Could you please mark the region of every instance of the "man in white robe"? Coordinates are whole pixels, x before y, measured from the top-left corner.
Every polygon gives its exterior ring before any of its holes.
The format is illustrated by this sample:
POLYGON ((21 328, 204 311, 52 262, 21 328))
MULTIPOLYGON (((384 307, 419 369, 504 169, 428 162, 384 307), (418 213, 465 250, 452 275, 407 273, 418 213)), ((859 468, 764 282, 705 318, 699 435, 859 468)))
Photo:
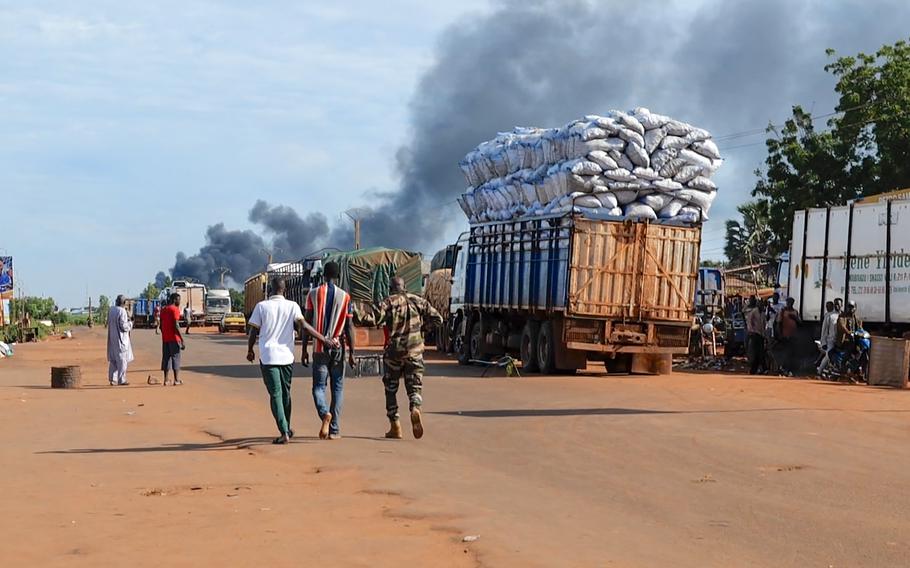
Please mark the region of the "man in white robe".
POLYGON ((112 386, 119 385, 127 385, 126 374, 128 365, 134 358, 131 345, 130 333, 132 326, 128 313, 124 307, 125 299, 123 295, 118 295, 115 301, 115 305, 109 311, 107 323, 108 336, 107 347, 107 359, 109 363, 109 381, 112 386))

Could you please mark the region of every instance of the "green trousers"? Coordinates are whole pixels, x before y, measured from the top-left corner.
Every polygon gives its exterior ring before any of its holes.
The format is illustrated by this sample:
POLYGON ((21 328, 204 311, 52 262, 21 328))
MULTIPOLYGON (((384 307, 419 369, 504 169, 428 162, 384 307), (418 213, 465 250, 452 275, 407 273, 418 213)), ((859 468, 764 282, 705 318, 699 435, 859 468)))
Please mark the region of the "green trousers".
POLYGON ((280 434, 288 434, 290 430, 290 424, 292 405, 290 392, 291 388, 293 365, 266 365, 260 364, 261 373, 270 397, 271 410, 280 434))

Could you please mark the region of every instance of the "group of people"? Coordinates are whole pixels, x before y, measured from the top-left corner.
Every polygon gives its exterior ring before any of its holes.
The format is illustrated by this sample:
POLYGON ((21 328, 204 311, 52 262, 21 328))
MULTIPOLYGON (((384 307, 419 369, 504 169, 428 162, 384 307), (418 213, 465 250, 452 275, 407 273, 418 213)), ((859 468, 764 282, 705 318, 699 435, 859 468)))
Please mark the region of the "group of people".
MULTIPOLYGON (((761 300, 754 296, 750 297, 743 313, 747 335, 746 347, 750 371, 752 375, 773 372, 791 376, 802 368, 803 362, 799 342, 799 331, 803 323, 798 311, 794 307, 795 299, 789 298, 783 303, 779 292, 775 292, 771 299, 761 300)), ((856 311, 856 303, 850 300, 845 307, 841 298, 826 302, 826 312, 822 320, 820 343, 825 353, 815 371, 821 376, 830 363, 830 357, 836 349, 843 349, 849 346, 853 332, 861 327, 856 311)))
MULTIPOLYGON (((304 314, 298 304, 285 298, 286 282, 278 277, 270 283, 271 295, 256 305, 249 320, 247 360, 254 363, 258 344, 260 370, 269 395, 271 410, 280 435, 272 443, 287 444, 295 434, 291 426, 291 386, 296 359, 294 354, 295 334, 302 339, 301 362, 305 367, 310 364, 308 345, 310 335, 314 338, 312 365, 312 395, 317 415, 321 423, 318 435, 320 439, 339 439, 344 391, 345 363, 355 367, 353 319, 354 309, 350 295, 336 284, 340 270, 336 262, 327 262, 323 269, 324 284, 309 291, 304 314), (327 399, 327 388, 331 390, 331 400, 327 399)), ((425 299, 407 291, 403 279, 395 277, 390 280, 390 296, 357 315, 365 325, 385 328, 386 333, 384 385, 387 415, 390 425, 386 438, 403 438, 396 395, 403 379, 409 402, 410 419, 414 438, 423 437, 424 427, 421 413, 424 339, 422 330, 425 324, 441 324, 442 317, 425 299)))
POLYGON ((775 292, 769 300, 760 300, 755 296, 750 296, 746 307, 743 312, 747 334, 746 348, 750 367, 750 374, 763 374, 773 369, 784 374, 792 374, 794 367, 794 344, 800 326, 802 322, 798 312, 794 307, 794 298, 788 298, 786 302, 782 302, 780 292, 775 292))
MULTIPOLYGON (((134 358, 131 341, 132 322, 129 314, 125 307, 126 299, 123 295, 118 295, 109 311, 107 321, 107 359, 109 364, 108 379, 111 386, 124 386, 129 384, 126 377, 128 365, 134 358)), ((178 386, 183 384, 179 377, 181 354, 186 346, 179 328, 181 299, 179 294, 173 293, 166 300, 165 304, 156 314, 156 334, 160 334, 162 339, 162 358, 163 384, 178 386), (169 383, 169 375, 172 371, 174 381, 169 383)), ((148 384, 160 384, 150 376, 148 380, 148 384)))
MULTIPOLYGON (((350 295, 337 285, 340 269, 337 263, 327 262, 323 269, 324 284, 311 290, 306 301, 305 314, 298 303, 285 298, 286 282, 279 277, 270 282, 270 296, 256 305, 250 317, 246 359, 255 362, 257 346, 261 374, 269 396, 271 409, 279 434, 272 443, 285 445, 293 438, 291 386, 296 359, 294 349, 297 338, 302 342, 300 361, 304 367, 310 366, 309 337, 315 338, 312 361, 312 395, 317 415, 321 423, 318 435, 320 439, 340 439, 346 365, 355 366, 355 342, 352 321, 355 310, 350 295)), ((390 280, 390 296, 357 314, 366 325, 385 328, 386 336, 383 379, 387 415, 390 425, 385 437, 399 439, 403 437, 396 395, 403 380, 409 401, 410 420, 414 437, 420 439, 425 431, 421 414, 424 341, 423 329, 426 324, 440 325, 443 317, 423 298, 408 292, 402 278, 396 276, 390 280)), ((108 315, 107 355, 110 385, 128 385, 126 378, 127 367, 133 358, 130 334, 132 326, 123 295, 118 295, 108 315)), ((181 385, 180 373, 181 353, 187 348, 179 328, 181 295, 172 293, 156 317, 156 332, 161 334, 163 384, 181 385)), ((149 384, 160 384, 150 377, 149 384)))

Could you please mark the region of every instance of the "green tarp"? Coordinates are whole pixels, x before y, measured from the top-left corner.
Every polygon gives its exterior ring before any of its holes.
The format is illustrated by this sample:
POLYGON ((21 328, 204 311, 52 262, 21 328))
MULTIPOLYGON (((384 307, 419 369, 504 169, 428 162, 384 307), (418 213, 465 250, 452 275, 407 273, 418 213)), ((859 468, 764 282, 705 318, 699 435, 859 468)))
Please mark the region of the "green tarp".
POLYGON ((416 294, 422 294, 423 282, 422 260, 420 253, 379 247, 340 253, 329 253, 322 262, 334 261, 340 265, 339 285, 350 293, 355 302, 369 304, 380 301, 389 296, 389 284, 392 277, 397 276, 402 277, 408 290, 416 294))

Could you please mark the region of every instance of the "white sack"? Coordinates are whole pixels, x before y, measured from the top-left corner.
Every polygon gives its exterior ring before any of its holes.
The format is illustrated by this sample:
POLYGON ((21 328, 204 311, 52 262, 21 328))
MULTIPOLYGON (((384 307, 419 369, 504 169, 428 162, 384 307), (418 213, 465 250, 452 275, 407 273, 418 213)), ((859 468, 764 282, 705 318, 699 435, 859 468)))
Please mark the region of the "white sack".
POLYGON ((631 203, 625 206, 624 213, 627 218, 634 219, 641 219, 656 220, 657 216, 654 210, 650 207, 642 203, 634 202, 636 203, 631 203))
POLYGON ((687 182, 687 186, 691 188, 707 192, 716 191, 717 187, 713 181, 706 177, 702 176, 699 176, 687 182))
POLYGON ((642 145, 640 145, 636 142, 629 142, 626 148, 625 153, 636 166, 647 168, 650 164, 650 157, 642 145))
POLYGON ((666 136, 666 130, 662 128, 654 128, 656 129, 647 130, 644 135, 645 149, 649 154, 653 154, 658 148, 663 140, 666 136))
POLYGON ((663 208, 659 211, 659 217, 663 219, 667 219, 675 217, 679 212, 686 204, 686 202, 678 199, 674 199, 663 208))
POLYGON ((612 170, 618 168, 618 164, 604 151, 600 150, 596 150, 588 153, 587 158, 601 167, 603 171, 612 170))

